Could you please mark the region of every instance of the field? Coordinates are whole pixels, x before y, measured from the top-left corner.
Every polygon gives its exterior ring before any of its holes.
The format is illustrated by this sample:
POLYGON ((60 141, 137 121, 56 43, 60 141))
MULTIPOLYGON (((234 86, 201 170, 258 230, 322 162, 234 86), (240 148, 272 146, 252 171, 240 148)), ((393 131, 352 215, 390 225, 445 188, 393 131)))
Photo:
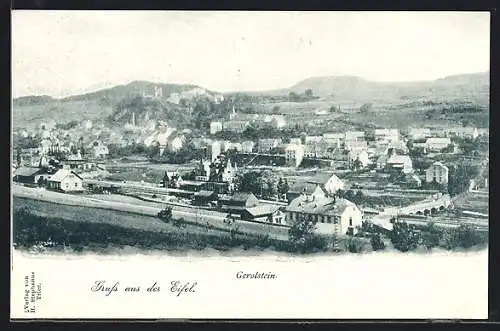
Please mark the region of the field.
POLYGON ((48 118, 57 119, 58 123, 66 123, 73 120, 80 121, 86 119, 101 119, 111 114, 113 110, 112 107, 100 105, 97 101, 67 101, 63 102, 55 102, 46 104, 24 105, 19 108, 14 107, 12 112, 13 118, 13 127, 33 127, 43 122, 48 118))

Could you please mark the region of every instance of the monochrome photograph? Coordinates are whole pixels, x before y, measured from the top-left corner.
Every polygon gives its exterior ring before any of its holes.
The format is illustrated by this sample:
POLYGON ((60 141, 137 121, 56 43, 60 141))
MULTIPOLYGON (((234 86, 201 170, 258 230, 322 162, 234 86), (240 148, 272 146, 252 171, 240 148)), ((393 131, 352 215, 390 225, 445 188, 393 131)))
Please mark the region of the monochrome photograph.
MULTIPOLYGON (((12 15, 12 113, 11 133, 12 251, 29 261, 56 256, 73 260, 89 256, 116 257, 158 256, 181 260, 188 255, 195 258, 254 257, 255 267, 235 270, 231 277, 241 281, 279 282, 285 276, 271 267, 260 269, 256 257, 265 256, 274 259, 310 258, 340 259, 377 258, 420 259, 435 254, 466 259, 467 254, 487 254, 489 219, 490 16, 488 12, 323 12, 85 11, 13 10, 12 15)), ((121 286, 95 278, 85 284, 87 292, 103 291, 111 296, 121 286)), ((169 290, 188 294, 203 286, 203 282, 172 283, 169 290)), ((24 279, 35 301, 47 292, 28 275, 24 279)), ((476 269, 487 274, 487 263, 476 269)))

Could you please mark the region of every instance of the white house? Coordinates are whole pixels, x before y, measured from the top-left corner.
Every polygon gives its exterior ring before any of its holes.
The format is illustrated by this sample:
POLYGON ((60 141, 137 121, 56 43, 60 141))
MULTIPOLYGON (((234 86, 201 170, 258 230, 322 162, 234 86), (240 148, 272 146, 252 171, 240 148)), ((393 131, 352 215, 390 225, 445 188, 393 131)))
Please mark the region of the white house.
POLYGON ((409 137, 413 140, 418 140, 425 139, 432 136, 429 128, 410 128, 408 134, 409 137))
POLYGON ((325 234, 350 235, 355 235, 362 223, 363 215, 360 209, 353 203, 347 200, 328 196, 319 186, 312 196, 301 195, 294 199, 286 208, 287 223, 292 224, 305 219, 315 223, 317 232, 325 234))
POLYGON ((387 129, 375 129, 374 132, 374 136, 376 141, 398 141, 399 139, 399 130, 397 129, 389 129, 385 128, 387 129))
POLYGON ((365 138, 365 132, 363 131, 348 131, 346 132, 345 133, 345 141, 351 141, 360 140, 364 140, 365 138))
POLYGON ((301 138, 291 138, 290 140, 290 144, 301 145, 302 143, 302 142, 301 138))
POLYGON ((426 170, 426 182, 430 183, 431 182, 436 182, 440 184, 447 185, 448 181, 449 168, 442 163, 440 162, 435 162, 427 169, 426 170))
POLYGON ((401 171, 404 173, 411 173, 413 170, 412 165, 412 161, 410 157, 406 155, 398 155, 394 154, 388 158, 386 164, 386 168, 390 171, 401 171))
POLYGON ((255 142, 249 140, 247 141, 243 141, 241 144, 243 154, 244 153, 252 153, 255 145, 255 142))
POLYGON ((426 146, 429 151, 440 151, 445 148, 452 144, 450 138, 437 138, 433 137, 435 138, 428 138, 426 141, 426 146))
POLYGON ((79 175, 72 171, 65 169, 60 169, 53 175, 48 179, 47 183, 47 187, 50 189, 57 190, 65 192, 79 192, 83 191, 82 179, 79 175))
POLYGON ((345 134, 343 133, 326 133, 324 134, 323 135, 323 139, 326 143, 330 145, 338 148, 341 147, 341 146, 345 139, 345 134))
POLYGON ((280 142, 280 140, 278 139, 259 139, 258 144, 258 151, 261 153, 266 153, 270 151, 274 148, 277 147, 280 142))
POLYGON ((362 168, 366 167, 371 163, 370 160, 367 150, 363 149, 364 150, 356 151, 358 150, 350 151, 349 154, 349 161, 352 165, 357 159, 359 161, 362 168))
POLYGON ((288 144, 285 148, 285 159, 287 163, 293 165, 294 167, 298 167, 301 163, 303 159, 304 155, 304 147, 303 145, 293 144, 288 144))
POLYGON ((210 123, 210 134, 214 135, 215 134, 221 131, 222 131, 223 127, 221 122, 216 122, 214 121, 210 123))
POLYGON ((334 174, 322 173, 318 173, 313 177, 307 180, 307 182, 320 185, 324 191, 328 194, 335 194, 338 190, 342 190, 345 188, 345 184, 339 177, 334 174))
POLYGON ((324 139, 323 138, 322 136, 306 136, 305 139, 305 144, 315 144, 320 142, 324 139))

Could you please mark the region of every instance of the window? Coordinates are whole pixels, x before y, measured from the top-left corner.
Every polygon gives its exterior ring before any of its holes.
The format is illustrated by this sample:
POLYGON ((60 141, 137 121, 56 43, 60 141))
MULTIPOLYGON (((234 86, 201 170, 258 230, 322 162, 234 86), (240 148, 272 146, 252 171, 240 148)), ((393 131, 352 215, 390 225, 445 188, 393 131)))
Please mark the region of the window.
POLYGON ((352 217, 349 217, 349 226, 352 226, 352 217))
POLYGON ((78 186, 78 183, 76 181, 75 183, 75 188, 79 187, 78 186))

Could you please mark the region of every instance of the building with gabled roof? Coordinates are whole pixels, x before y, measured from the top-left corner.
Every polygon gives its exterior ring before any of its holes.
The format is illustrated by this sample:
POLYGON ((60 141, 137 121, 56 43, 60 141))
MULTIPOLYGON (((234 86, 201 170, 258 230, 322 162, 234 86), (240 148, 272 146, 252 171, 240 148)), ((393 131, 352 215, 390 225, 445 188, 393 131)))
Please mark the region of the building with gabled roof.
POLYGON ((324 233, 342 235, 346 234, 355 235, 362 223, 363 215, 361 211, 355 204, 348 200, 327 196, 324 191, 322 195, 319 191, 311 196, 301 195, 290 202, 286 209, 287 219, 287 223, 291 224, 305 220, 313 222, 319 232, 324 233))
POLYGON ((53 175, 48 179, 47 184, 47 188, 59 191, 68 192, 83 192, 83 180, 78 174, 73 171, 65 169, 60 169, 53 175))

